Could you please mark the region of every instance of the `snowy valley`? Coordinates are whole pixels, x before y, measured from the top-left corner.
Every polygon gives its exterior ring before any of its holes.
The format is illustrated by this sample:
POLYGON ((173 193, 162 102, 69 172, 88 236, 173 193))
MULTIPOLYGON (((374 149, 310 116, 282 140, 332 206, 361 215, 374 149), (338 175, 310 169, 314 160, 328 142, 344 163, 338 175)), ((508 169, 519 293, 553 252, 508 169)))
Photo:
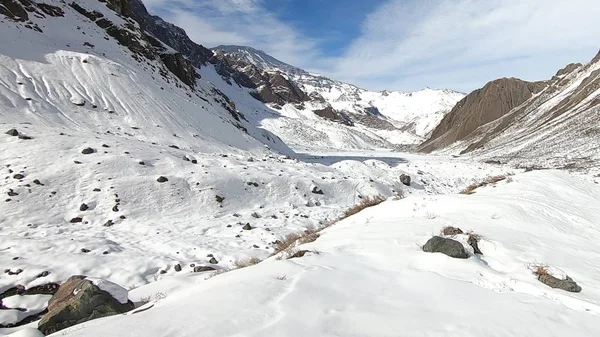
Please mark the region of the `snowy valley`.
MULTIPOLYGON (((0 0, 0 171, 2 175, 0 213, 0 335, 28 337, 51 336, 297 336, 478 336, 482 335, 591 336, 600 333, 600 205, 600 178, 593 144, 581 149, 587 165, 571 172, 544 153, 524 161, 508 155, 536 139, 524 130, 537 125, 534 108, 518 105, 529 112, 495 138, 491 150, 459 153, 467 146, 465 139, 437 140, 448 136, 444 126, 470 98, 453 90, 425 89, 410 93, 367 90, 293 67, 251 47, 221 46, 210 50, 191 41, 183 30, 149 14, 140 0, 76 1, 0 0), (463 258, 422 251, 432 237, 457 242, 463 258), (568 292, 539 282, 541 270, 560 281, 575 280, 580 292, 568 292), (88 314, 78 312, 85 306, 68 302, 97 290, 87 301, 97 306, 88 314), (110 314, 98 299, 99 293, 113 303, 110 314), (515 146, 511 128, 526 141, 515 146), (449 226, 461 228, 460 232, 443 233, 449 226)), ((542 90, 544 98, 559 90, 554 102, 582 90, 587 96, 573 105, 575 113, 591 117, 599 91, 577 88, 599 72, 596 60, 554 80, 561 85, 542 90)), ((474 141, 490 124, 474 127, 474 141)))

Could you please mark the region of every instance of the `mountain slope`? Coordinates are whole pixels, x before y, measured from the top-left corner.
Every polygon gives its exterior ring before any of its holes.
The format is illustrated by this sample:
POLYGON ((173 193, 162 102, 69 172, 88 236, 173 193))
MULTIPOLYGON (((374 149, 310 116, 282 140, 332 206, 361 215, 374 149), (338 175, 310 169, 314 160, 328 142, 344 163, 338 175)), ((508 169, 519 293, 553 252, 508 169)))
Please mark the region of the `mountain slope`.
MULTIPOLYGON (((396 144, 415 143, 423 139, 464 94, 448 90, 439 90, 427 89, 413 93, 393 92, 375 92, 362 89, 353 85, 330 79, 320 75, 313 74, 280 61, 255 48, 240 46, 220 46, 212 49, 222 58, 236 64, 235 69, 255 79, 257 73, 264 73, 268 76, 284 76, 308 95, 290 103, 305 102, 300 105, 296 104, 297 108, 310 110, 323 117, 353 125, 357 123, 365 126, 384 138, 396 144)), ((266 88, 261 81, 256 87, 266 88)), ((280 106, 287 101, 275 101, 280 106)))
MULTIPOLYGON (((464 138, 456 143, 447 142, 444 135, 444 130, 450 123, 442 123, 431 139, 424 143, 423 150, 443 149, 446 145, 448 151, 458 151, 484 157, 493 157, 500 161, 534 165, 544 167, 592 168, 597 170, 600 159, 600 145, 597 126, 600 119, 600 53, 588 65, 572 64, 559 71, 553 78, 542 84, 526 84, 529 86, 534 85, 533 96, 521 103, 517 101, 511 109, 506 98, 490 105, 507 112, 475 125, 472 132, 463 134, 464 138)), ((447 118, 459 120, 468 118, 461 107, 457 107, 447 118)), ((500 90, 501 97, 512 98, 510 90, 500 90)))
POLYGON ((433 131, 429 140, 422 144, 423 151, 431 151, 451 144, 466 138, 476 129, 482 125, 496 120, 507 114, 511 110, 524 102, 543 89, 547 85, 543 82, 532 83, 513 78, 504 78, 487 83, 483 88, 474 91, 458 102, 433 131))

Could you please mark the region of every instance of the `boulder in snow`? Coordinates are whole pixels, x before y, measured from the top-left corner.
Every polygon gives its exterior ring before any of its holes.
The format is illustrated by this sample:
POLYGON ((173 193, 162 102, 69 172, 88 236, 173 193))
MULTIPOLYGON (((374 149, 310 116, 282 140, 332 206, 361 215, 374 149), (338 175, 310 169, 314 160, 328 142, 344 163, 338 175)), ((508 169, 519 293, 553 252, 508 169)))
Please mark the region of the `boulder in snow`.
POLYGON ((159 176, 161 177, 157 178, 157 182, 162 183, 169 181, 167 180, 169 179, 163 176, 159 176))
POLYGON ((12 136, 18 136, 19 134, 19 132, 15 129, 11 129, 7 131, 6 134, 12 136))
POLYGON ((560 289, 570 292, 580 292, 582 289, 575 281, 568 276, 565 276, 565 279, 561 279, 549 274, 546 273, 538 275, 538 279, 539 281, 553 288, 560 289))
POLYGON ((483 254, 478 245, 479 240, 479 236, 474 234, 470 234, 468 238, 467 242, 473 249, 475 254, 483 255, 483 254))
POLYGON ((460 228, 449 226, 446 227, 442 229, 442 234, 446 236, 452 236, 456 235, 463 234, 463 232, 460 228))
POLYGON ((314 186, 312 190, 312 193, 315 194, 323 195, 324 193, 321 189, 316 186, 314 186))
POLYGON ((91 154, 95 152, 95 150, 93 148, 89 147, 85 148, 80 152, 83 154, 91 154))
POLYGON ((400 177, 400 182, 405 185, 408 186, 410 186, 411 182, 411 177, 409 175, 405 174, 401 174, 400 177))
POLYGON ((469 257, 468 253, 460 242, 448 238, 444 238, 439 236, 435 236, 430 239, 427 242, 422 248, 424 252, 435 253, 442 253, 446 255, 454 258, 458 258, 465 259, 469 257))
POLYGON ((135 307, 132 302, 128 300, 128 294, 127 290, 111 282, 100 279, 87 278, 84 276, 72 276, 64 283, 60 287, 56 293, 48 303, 48 312, 38 324, 38 329, 46 335, 56 332, 74 325, 79 324, 94 319, 124 313, 131 310, 135 307))

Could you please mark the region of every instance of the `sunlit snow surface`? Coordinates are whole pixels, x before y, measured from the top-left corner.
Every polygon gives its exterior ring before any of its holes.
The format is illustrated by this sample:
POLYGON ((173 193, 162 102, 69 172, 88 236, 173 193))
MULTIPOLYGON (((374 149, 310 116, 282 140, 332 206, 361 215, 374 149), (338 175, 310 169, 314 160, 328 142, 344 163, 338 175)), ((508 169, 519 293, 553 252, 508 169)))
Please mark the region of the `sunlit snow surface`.
POLYGON ((512 181, 479 189, 472 195, 411 196, 402 200, 390 200, 347 219, 330 228, 316 241, 301 248, 313 251, 303 258, 288 260, 269 259, 255 266, 223 274, 207 279, 205 275, 173 277, 133 290, 132 297, 161 292, 161 284, 168 293, 145 312, 91 321, 66 333, 70 336, 222 336, 522 336, 596 336, 600 331, 600 280, 597 268, 600 262, 599 229, 600 209, 595 202, 600 191, 598 186, 562 172, 542 171, 516 175, 512 181), (463 260, 421 251, 420 246, 448 224, 483 235, 480 247, 484 255, 463 260), (534 263, 545 263, 564 271, 582 286, 582 293, 573 294, 550 288, 538 282, 528 267, 534 263))

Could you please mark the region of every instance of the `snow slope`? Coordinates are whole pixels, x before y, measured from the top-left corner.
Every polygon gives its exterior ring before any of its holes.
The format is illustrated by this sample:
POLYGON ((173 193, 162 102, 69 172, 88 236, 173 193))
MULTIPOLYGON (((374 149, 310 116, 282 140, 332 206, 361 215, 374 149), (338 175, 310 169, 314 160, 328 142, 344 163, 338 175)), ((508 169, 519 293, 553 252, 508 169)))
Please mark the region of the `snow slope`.
MULTIPOLYGON (((474 195, 412 196, 402 200, 391 200, 346 219, 330 228, 316 241, 301 248, 313 251, 302 258, 287 260, 270 259, 252 267, 233 271, 207 279, 203 276, 173 278, 148 285, 150 292, 171 289, 167 295, 140 308, 138 313, 104 318, 73 327, 56 335, 95 337, 100 336, 235 336, 483 336, 592 336, 600 334, 600 280, 597 269, 600 264, 599 232, 600 210, 595 203, 600 187, 558 171, 538 171, 518 175, 510 182, 480 189, 474 195), (463 260, 421 251, 420 246, 448 224, 483 235, 480 245, 484 255, 463 260), (570 293, 550 288, 537 281, 529 268, 536 263, 545 263, 568 274, 582 286, 582 293, 570 293)), ((132 297, 144 294, 143 287, 133 291, 132 297)))

